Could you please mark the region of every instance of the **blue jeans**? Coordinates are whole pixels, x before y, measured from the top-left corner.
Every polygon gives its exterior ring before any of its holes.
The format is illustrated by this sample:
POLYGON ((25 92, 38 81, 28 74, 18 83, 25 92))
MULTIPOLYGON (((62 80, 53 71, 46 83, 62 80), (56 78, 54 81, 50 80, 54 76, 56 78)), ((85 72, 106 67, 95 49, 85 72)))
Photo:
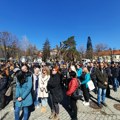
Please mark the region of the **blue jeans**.
POLYGON ((39 90, 35 91, 34 95, 35 94, 34 98, 35 96, 34 101, 34 105, 37 106, 40 104, 38 95, 38 91, 39 90))
POLYGON ((113 88, 116 92, 118 87, 119 89, 119 82, 117 78, 114 78, 113 81, 114 85, 113 83, 113 88))
POLYGON ((98 99, 97 97, 98 104, 101 104, 101 96, 102 98, 102 102, 105 103, 106 93, 106 89, 102 88, 98 88, 98 99))
POLYGON ((41 105, 45 107, 46 105, 47 107, 47 98, 41 98, 41 105))
POLYGON ((39 103, 39 98, 36 98, 34 102, 34 106, 39 106, 40 102, 39 103))
MULTIPOLYGON (((17 107, 16 105, 15 110, 15 120, 19 120, 20 118, 19 114, 20 114, 21 107, 17 107)), ((23 120, 28 120, 28 115, 29 115, 28 111, 28 107, 23 107, 24 114, 23 115, 23 120)))

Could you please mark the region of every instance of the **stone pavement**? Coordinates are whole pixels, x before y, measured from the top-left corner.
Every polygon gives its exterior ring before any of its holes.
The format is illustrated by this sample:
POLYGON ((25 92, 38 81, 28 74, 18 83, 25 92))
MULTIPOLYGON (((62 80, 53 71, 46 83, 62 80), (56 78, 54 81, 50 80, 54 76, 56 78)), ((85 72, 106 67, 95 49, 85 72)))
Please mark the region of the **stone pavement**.
MULTIPOLYGON (((94 109, 89 106, 87 106, 87 107, 83 105, 81 100, 78 100, 77 104, 78 108, 78 120, 120 120, 120 111, 115 109, 114 106, 114 104, 120 104, 120 87, 117 92, 115 92, 112 90, 111 89, 111 94, 112 98, 108 98, 107 97, 106 102, 108 106, 106 107, 101 108, 103 109, 94 109)), ((12 100, 4 109, 0 111, 0 120, 14 120, 14 111, 11 109, 13 108, 12 105, 12 100)), ((36 109, 35 111, 31 113, 29 120, 49 120, 48 118, 51 112, 50 113, 50 108, 48 105, 47 110, 47 112, 46 113, 42 113, 40 112, 40 108, 36 109)), ((60 120, 71 120, 70 117, 69 113, 66 110, 61 104, 60 107, 60 120)), ((95 95, 92 91, 91 94, 93 97, 90 98, 95 101, 96 101, 97 95, 95 95)))

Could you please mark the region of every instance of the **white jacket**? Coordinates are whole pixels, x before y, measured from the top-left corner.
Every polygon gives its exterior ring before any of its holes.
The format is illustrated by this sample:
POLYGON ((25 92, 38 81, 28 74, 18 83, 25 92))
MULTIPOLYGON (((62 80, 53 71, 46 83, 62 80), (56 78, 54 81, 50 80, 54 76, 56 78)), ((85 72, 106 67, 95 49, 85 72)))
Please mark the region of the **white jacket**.
POLYGON ((41 74, 39 81, 39 90, 38 94, 39 92, 38 97, 42 98, 47 97, 48 97, 48 92, 47 88, 48 80, 50 79, 50 75, 46 75, 44 78, 41 74))

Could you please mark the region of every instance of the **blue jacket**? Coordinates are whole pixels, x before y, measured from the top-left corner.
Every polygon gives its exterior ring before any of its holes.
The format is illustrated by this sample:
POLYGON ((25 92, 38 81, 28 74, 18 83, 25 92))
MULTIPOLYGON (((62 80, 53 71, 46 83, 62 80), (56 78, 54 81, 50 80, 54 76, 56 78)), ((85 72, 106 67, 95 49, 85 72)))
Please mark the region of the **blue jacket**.
POLYGON ((15 105, 19 107, 23 107, 32 105, 33 102, 31 93, 32 85, 32 77, 28 76, 30 77, 26 77, 26 81, 21 87, 20 84, 21 83, 17 82, 16 91, 16 101, 15 105), (18 97, 22 97, 23 100, 19 102, 17 99, 18 97))
POLYGON ((81 84, 85 84, 86 86, 86 88, 88 88, 88 84, 87 84, 89 80, 90 82, 91 77, 90 79, 90 73, 86 73, 84 81, 81 82, 81 84))
POLYGON ((79 79, 82 74, 82 68, 79 68, 77 71, 77 76, 79 79))

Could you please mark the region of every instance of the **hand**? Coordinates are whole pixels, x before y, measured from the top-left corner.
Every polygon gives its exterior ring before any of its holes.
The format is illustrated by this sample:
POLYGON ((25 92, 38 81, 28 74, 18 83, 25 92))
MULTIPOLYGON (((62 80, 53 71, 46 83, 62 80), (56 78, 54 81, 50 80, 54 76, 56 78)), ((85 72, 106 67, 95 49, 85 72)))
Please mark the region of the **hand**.
POLYGON ((103 83, 106 85, 107 85, 107 82, 103 83))
POLYGON ((22 102, 22 98, 20 96, 17 100, 20 102, 21 100, 22 102))

